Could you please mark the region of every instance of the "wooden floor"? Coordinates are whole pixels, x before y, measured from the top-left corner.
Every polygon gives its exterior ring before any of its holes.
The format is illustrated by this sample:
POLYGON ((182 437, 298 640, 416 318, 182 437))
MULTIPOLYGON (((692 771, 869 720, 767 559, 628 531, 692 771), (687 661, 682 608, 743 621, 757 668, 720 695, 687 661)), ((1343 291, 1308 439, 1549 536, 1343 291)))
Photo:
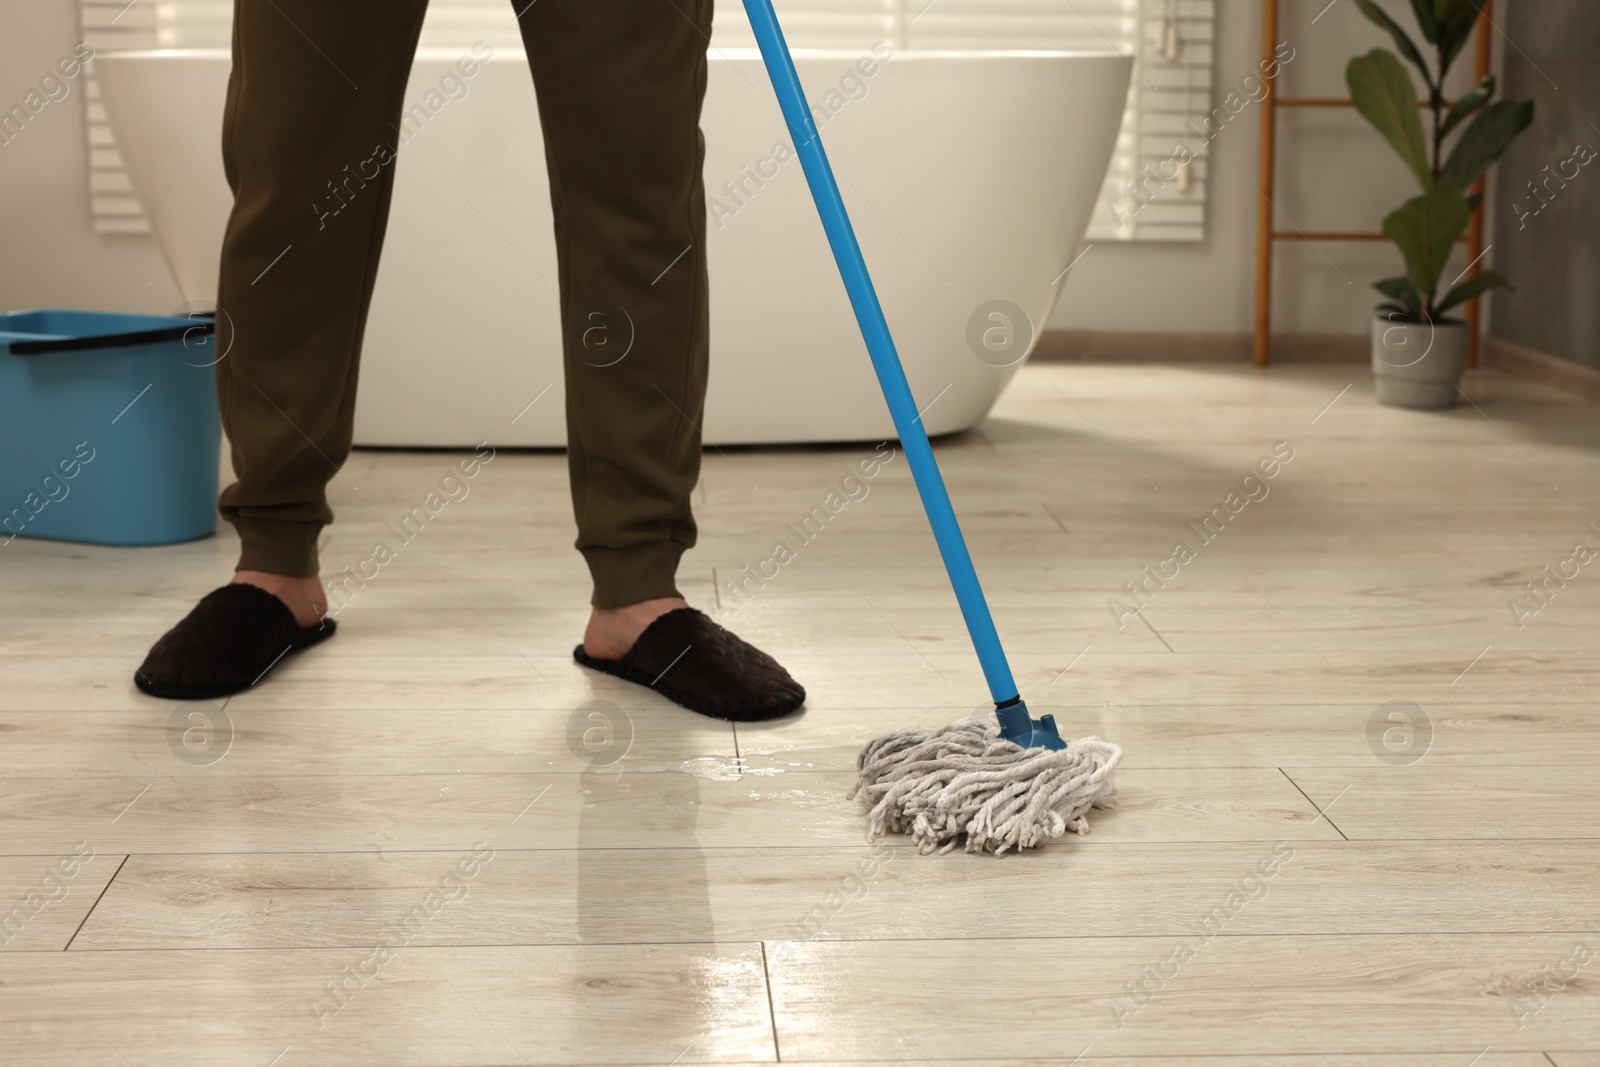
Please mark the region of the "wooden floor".
MULTIPOLYGON (((340 613, 340 634, 231 701, 173 706, 136 693, 130 665, 232 565, 234 536, 144 551, 18 541, 1 550, 0 1060, 9 1065, 418 1065, 927 1062, 1514 1067, 1600 1065, 1600 561, 1566 563, 1578 541, 1600 550, 1600 425, 1594 405, 1489 372, 1468 381, 1472 403, 1442 414, 1378 408, 1362 368, 1039 365, 1024 370, 983 428, 937 445, 1026 697, 1069 729, 1121 743, 1120 808, 1098 815, 1093 832, 1020 857, 920 856, 902 842, 866 844, 862 813, 844 798, 859 745, 896 724, 940 724, 985 706, 985 690, 898 454, 727 623, 784 660, 811 694, 802 716, 734 730, 571 663, 587 600, 560 455, 499 453, 340 613), (1278 441, 1293 454, 1234 516, 1226 498, 1278 441), (1517 615, 1507 604, 1547 567, 1578 572, 1517 615), (1179 570, 1134 613, 1123 588, 1148 566, 1179 570), (1205 543, 1191 526, 1217 506, 1229 520, 1205 543), (1182 540, 1193 558, 1164 565, 1182 540)), ((697 506, 703 536, 680 576, 692 602, 734 607, 726 588, 874 451, 864 446, 708 451, 697 506)), ((323 547, 326 573, 358 563, 461 457, 443 453, 358 452, 331 486, 339 519, 323 547)))

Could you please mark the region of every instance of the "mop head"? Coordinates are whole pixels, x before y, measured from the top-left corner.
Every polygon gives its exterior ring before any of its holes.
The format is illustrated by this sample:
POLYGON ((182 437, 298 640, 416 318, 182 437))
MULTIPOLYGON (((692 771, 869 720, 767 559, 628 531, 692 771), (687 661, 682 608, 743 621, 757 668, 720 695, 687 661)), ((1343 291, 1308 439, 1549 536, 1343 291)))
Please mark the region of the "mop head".
POLYGON ((869 832, 873 839, 888 833, 910 834, 921 853, 948 852, 964 839, 967 852, 1019 850, 1040 845, 1069 831, 1088 834, 1088 809, 1114 807, 1113 770, 1123 755, 1119 747, 1091 736, 1071 741, 1065 749, 1025 748, 1001 737, 993 718, 973 718, 936 730, 909 728, 877 738, 865 747, 858 758, 859 777, 849 796, 863 795, 871 806, 869 832))

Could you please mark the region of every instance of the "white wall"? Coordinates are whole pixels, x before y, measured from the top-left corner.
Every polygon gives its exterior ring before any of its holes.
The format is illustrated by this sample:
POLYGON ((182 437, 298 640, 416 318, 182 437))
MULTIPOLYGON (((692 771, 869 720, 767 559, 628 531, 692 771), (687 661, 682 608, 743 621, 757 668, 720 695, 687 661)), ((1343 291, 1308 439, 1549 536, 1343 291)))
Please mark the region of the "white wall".
MULTIPOLYGON (((88 221, 88 172, 81 80, 72 80, 68 97, 47 104, 16 139, 0 145, 0 312, 46 306, 169 313, 182 301, 152 238, 145 236, 99 235, 88 221)), ((61 58, 70 56, 79 37, 76 0, 0 0, 0 111, 16 105, 61 58)))
MULTIPOLYGON (((0 310, 52 305, 170 313, 181 300, 150 237, 97 234, 83 217, 88 195, 82 107, 76 84, 73 96, 45 108, 18 139, 0 149, 0 310)), ((1099 243, 1074 267, 1051 326, 1059 328, 1150 331, 1248 332, 1252 323, 1255 181, 1258 115, 1254 104, 1220 132, 1213 142, 1207 240, 1199 244, 1099 243)), ((1281 115, 1278 205, 1299 229, 1375 229, 1382 216, 1412 193, 1411 179, 1386 145, 1351 112, 1298 110, 1281 115)), ((1361 333, 1375 298, 1368 283, 1399 269, 1398 257, 1387 245, 1320 244, 1317 249, 1281 242, 1275 281, 1275 329, 1286 332, 1361 333)), ((1285 0, 1281 37, 1297 50, 1279 84, 1288 95, 1345 96, 1342 69, 1349 57, 1387 40, 1360 16, 1351 0, 1338 0, 1312 25, 1321 0, 1285 0)), ((0 0, 7 8, 0 40, 0 102, 16 103, 78 40, 74 0, 0 0)), ((1259 69, 1259 0, 1217 0, 1217 97, 1259 69)), ((1470 54, 1457 64, 1468 72, 1470 54)))
MULTIPOLYGON (((1077 264, 1050 325, 1057 328, 1142 331, 1249 332, 1253 326, 1255 220, 1259 109, 1252 104, 1213 139, 1206 239, 1200 244, 1098 243, 1077 264)), ((1416 193, 1415 182, 1385 142, 1350 109, 1288 109, 1279 111, 1278 229, 1377 231, 1383 216, 1416 193)), ((1398 253, 1385 243, 1318 242, 1315 248, 1279 241, 1274 282, 1274 331, 1304 333, 1362 333, 1378 297, 1369 283, 1404 270, 1398 253)), ((1294 97, 1348 97, 1342 73, 1348 59, 1375 46, 1392 47, 1387 36, 1365 20, 1351 0, 1337 0, 1312 24, 1327 0, 1283 0, 1279 37, 1296 50, 1280 76, 1279 93, 1294 97)), ((1217 62, 1214 79, 1218 101, 1247 75, 1259 73, 1261 0, 1217 0, 1217 62)), ((1471 84, 1471 47, 1457 61, 1453 83, 1471 84)), ((1410 25, 1409 5, 1389 0, 1384 6, 1410 25)))

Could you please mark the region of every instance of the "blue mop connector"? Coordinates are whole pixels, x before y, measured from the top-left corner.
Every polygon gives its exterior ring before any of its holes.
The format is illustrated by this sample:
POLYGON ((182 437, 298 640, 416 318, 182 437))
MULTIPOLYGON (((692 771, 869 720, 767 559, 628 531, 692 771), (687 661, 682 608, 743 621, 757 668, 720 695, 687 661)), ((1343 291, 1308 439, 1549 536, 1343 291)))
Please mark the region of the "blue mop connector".
POLYGON ((997 706, 996 714, 1000 724, 1001 736, 1025 748, 1040 747, 1057 750, 1066 748, 1067 743, 1059 734, 1053 715, 1047 714, 1038 719, 1032 719, 1024 702, 1019 696, 1012 702, 997 706))
POLYGON ((1065 748, 1051 715, 1033 721, 1021 700, 952 505, 847 212, 770 0, 744 0, 746 11, 827 236, 909 466, 996 707, 1004 737, 1027 747, 1065 748))

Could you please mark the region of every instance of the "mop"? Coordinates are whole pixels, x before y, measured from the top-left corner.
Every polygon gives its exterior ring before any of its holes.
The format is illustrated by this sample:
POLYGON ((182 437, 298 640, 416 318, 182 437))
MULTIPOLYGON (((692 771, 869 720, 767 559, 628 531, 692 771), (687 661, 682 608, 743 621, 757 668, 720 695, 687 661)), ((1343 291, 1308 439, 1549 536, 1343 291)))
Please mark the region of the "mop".
POLYGON ((1088 809, 1113 806, 1112 772, 1122 756, 1119 747, 1094 737, 1063 740, 1051 714, 1034 720, 1019 695, 953 508, 773 7, 770 0, 744 0, 744 5, 855 314, 994 703, 997 723, 980 716, 935 730, 907 728, 870 741, 857 758, 858 778, 850 796, 863 795, 870 806, 869 835, 909 834, 920 852, 946 852, 964 841, 967 851, 1003 853, 1038 846, 1067 832, 1088 833, 1088 809))

